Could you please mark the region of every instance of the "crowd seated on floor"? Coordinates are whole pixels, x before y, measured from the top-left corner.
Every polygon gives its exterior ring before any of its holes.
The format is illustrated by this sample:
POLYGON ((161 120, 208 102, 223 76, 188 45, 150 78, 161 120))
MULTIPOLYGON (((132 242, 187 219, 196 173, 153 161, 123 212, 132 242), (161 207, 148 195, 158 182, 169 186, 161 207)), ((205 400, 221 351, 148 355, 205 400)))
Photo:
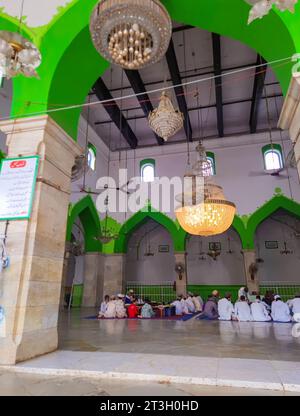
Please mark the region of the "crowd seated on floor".
POLYGON ((202 312, 204 302, 200 296, 190 293, 186 296, 180 296, 175 300, 165 305, 161 303, 152 302, 146 298, 144 300, 136 296, 133 290, 129 290, 126 295, 120 294, 116 296, 110 296, 106 295, 103 302, 101 304, 98 315, 98 319, 105 318, 109 319, 116 318, 135 318, 148 319, 156 316, 161 317, 166 316, 166 314, 162 314, 162 311, 168 312, 172 315, 179 316, 194 314, 202 312))
POLYGON ((126 318, 133 318, 147 319, 155 317, 157 309, 161 311, 165 308, 174 310, 174 315, 178 316, 191 315, 197 315, 199 319, 249 322, 253 321, 262 322, 274 321, 275 322, 300 322, 300 293, 295 295, 294 299, 289 300, 285 303, 277 293, 276 295, 271 291, 267 291, 263 297, 259 295, 250 296, 249 291, 247 287, 241 287, 238 292, 238 299, 233 305, 231 292, 226 293, 224 297, 220 299, 219 290, 213 290, 205 303, 199 294, 194 294, 190 292, 186 295, 177 296, 177 299, 167 305, 153 303, 148 299, 143 300, 135 295, 133 290, 129 290, 127 295, 119 294, 116 296, 110 296, 106 295, 102 303, 98 314, 98 318, 117 318, 121 319, 126 318))
POLYGON ((294 299, 288 300, 285 304, 280 295, 276 294, 268 290, 264 296, 256 295, 254 299, 249 295, 249 291, 247 287, 242 287, 238 293, 238 299, 233 305, 231 293, 226 293, 224 297, 220 299, 218 290, 214 290, 204 305, 203 312, 200 314, 199 319, 218 320, 228 321, 233 320, 243 322, 249 322, 253 321, 260 322, 266 322, 270 321, 279 322, 300 322, 300 293, 296 294, 294 299))
POLYGON ((151 318, 156 315, 152 307, 149 299, 142 300, 136 297, 133 290, 130 290, 127 295, 119 294, 116 296, 110 296, 106 295, 103 302, 101 304, 98 315, 98 319, 104 318, 111 319, 116 318, 120 319, 129 318, 151 318))

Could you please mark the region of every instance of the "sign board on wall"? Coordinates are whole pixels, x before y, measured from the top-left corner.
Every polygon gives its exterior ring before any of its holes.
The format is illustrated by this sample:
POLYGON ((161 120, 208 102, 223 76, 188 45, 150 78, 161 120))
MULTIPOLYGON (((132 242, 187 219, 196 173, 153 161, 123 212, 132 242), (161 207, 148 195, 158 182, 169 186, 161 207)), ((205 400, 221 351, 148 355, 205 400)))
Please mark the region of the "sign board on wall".
POLYGON ((34 194, 36 180, 38 169, 39 156, 31 156, 33 157, 16 158, 12 159, 8 158, 2 160, 0 167, 0 221, 7 220, 29 219, 30 218, 34 194))

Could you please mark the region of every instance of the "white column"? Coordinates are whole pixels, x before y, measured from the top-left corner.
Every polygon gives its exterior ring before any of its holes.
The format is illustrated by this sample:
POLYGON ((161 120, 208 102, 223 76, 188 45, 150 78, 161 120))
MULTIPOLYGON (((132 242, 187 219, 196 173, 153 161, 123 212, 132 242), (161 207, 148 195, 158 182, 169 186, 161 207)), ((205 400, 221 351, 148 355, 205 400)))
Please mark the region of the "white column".
MULTIPOLYGON (((7 236, 7 247, 11 262, 10 267, 4 270, 0 275, 2 290, 0 294, 0 305, 5 309, 6 323, 6 338, 0 338, 0 364, 13 364, 55 350, 58 342, 57 325, 64 257, 67 217, 70 195, 71 175, 72 167, 76 156, 82 153, 82 149, 48 116, 43 116, 0 123, 0 129, 7 134, 8 157, 39 155, 40 160, 32 212, 30 220, 10 221, 7 236)), ((5 223, 0 222, 0 235, 4 231, 5 223)))
POLYGON ((186 295, 187 291, 187 276, 186 269, 187 271, 186 258, 186 254, 184 253, 175 253, 175 265, 178 264, 182 264, 184 267, 184 272, 180 275, 176 273, 176 292, 177 296, 180 295, 186 295))

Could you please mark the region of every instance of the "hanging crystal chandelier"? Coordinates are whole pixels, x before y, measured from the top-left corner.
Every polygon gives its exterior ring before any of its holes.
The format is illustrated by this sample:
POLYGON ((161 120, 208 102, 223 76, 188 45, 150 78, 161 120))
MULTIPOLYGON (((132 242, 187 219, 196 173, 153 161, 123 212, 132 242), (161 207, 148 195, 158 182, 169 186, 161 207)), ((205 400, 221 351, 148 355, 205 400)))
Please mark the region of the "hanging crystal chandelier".
POLYGON ((105 59, 126 69, 136 70, 159 61, 165 54, 169 45, 172 33, 172 23, 169 14, 163 5, 157 0, 103 0, 98 3, 93 12, 91 17, 90 26, 91 37, 97 50, 105 59))
POLYGON ((196 149, 198 153, 198 161, 193 165, 193 169, 191 173, 187 173, 184 178, 184 192, 176 198, 181 203, 175 212, 177 219, 182 228, 190 234, 204 236, 210 236, 220 234, 226 231, 232 224, 236 210, 235 204, 226 200, 222 188, 214 183, 212 179, 210 165, 206 157, 205 149, 200 142, 196 149))
POLYGON ((95 239, 103 244, 107 244, 113 240, 117 240, 119 237, 118 233, 115 232, 112 228, 108 226, 108 205, 109 199, 108 194, 105 199, 106 211, 104 223, 104 226, 101 226, 99 234, 95 237, 95 239))
POLYGON ((21 74, 27 77, 38 77, 36 69, 41 63, 41 55, 38 49, 33 44, 16 32, 0 31, 0 71, 3 77, 11 78, 21 74))
POLYGON ((107 244, 113 240, 117 240, 119 237, 119 235, 112 230, 107 224, 107 216, 106 218, 104 227, 101 227, 101 231, 100 232, 95 238, 95 239, 103 244, 107 244))
POLYGON ((260 19, 269 13, 269 12, 272 8, 273 4, 274 5, 281 11, 289 10, 290 12, 294 12, 294 10, 295 4, 299 1, 297 0, 245 0, 247 3, 253 6, 250 12, 249 17, 248 24, 249 24, 253 21, 259 18, 260 19))
POLYGON ((183 123, 184 119, 183 114, 176 110, 175 110, 171 101, 164 91, 161 96, 158 108, 152 111, 149 115, 149 124, 151 128, 157 135, 161 137, 166 141, 175 134, 183 127, 183 123))

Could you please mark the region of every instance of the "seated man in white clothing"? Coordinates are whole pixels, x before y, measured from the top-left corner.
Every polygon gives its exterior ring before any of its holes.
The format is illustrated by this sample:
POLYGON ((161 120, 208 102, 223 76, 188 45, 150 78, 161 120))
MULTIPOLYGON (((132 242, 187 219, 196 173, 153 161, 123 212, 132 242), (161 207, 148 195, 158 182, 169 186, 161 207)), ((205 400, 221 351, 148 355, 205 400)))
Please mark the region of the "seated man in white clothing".
POLYGON ((297 293, 294 298, 294 299, 287 301, 287 303, 293 315, 293 321, 294 319, 294 315, 300 313, 300 293, 297 293))
POLYGON ((201 306, 201 309, 203 309, 204 302, 202 298, 199 294, 196 294, 194 295, 199 302, 201 306))
POLYGON ((182 296, 181 298, 182 308, 182 312, 183 314, 187 314, 189 313, 188 306, 186 300, 187 300, 186 296, 182 296))
POLYGON ((266 307, 262 301, 259 295, 257 295, 256 298, 255 302, 253 302, 250 306, 252 316, 254 321, 260 322, 264 322, 269 321, 272 319, 268 312, 266 307))
POLYGON ((244 296, 247 302, 249 303, 249 290, 247 286, 245 287, 241 287, 238 292, 238 300, 240 300, 241 296, 244 296))
POLYGON ((202 305, 199 300, 199 299, 196 295, 192 295, 192 300, 195 307, 195 312, 201 312, 202 310, 203 303, 202 305))
POLYGON ((108 295, 105 295, 104 300, 101 304, 98 314, 98 318, 103 318, 105 314, 105 313, 107 310, 107 306, 109 302, 110 298, 108 295))
POLYGON ((118 294, 116 302, 116 317, 120 319, 128 317, 127 316, 126 309, 124 303, 125 295, 121 294, 118 294))
POLYGON ((244 295, 241 295, 240 298, 235 304, 234 312, 236 317, 238 321, 242 322, 243 321, 252 321, 253 319, 251 313, 250 307, 244 295))
POLYGON ((279 322, 290 322, 291 320, 290 310, 287 304, 282 301, 280 296, 275 294, 274 298, 274 302, 273 300, 271 310, 271 315, 274 321, 279 322))
POLYGON ((218 306, 219 320, 231 321, 229 320, 231 320, 234 313, 234 309, 233 305, 231 301, 231 293, 227 292, 225 295, 225 297, 218 301, 218 306))
POLYGON ((186 303, 188 310, 189 313, 195 313, 195 307, 191 294, 188 294, 186 301, 186 303))
POLYGON ((182 297, 180 295, 176 300, 171 303, 172 306, 175 306, 175 314, 179 316, 181 316, 183 313, 183 303, 181 301, 182 297))
POLYGON ((106 312, 104 314, 104 318, 116 318, 116 298, 115 296, 111 296, 109 303, 108 301, 106 312))

